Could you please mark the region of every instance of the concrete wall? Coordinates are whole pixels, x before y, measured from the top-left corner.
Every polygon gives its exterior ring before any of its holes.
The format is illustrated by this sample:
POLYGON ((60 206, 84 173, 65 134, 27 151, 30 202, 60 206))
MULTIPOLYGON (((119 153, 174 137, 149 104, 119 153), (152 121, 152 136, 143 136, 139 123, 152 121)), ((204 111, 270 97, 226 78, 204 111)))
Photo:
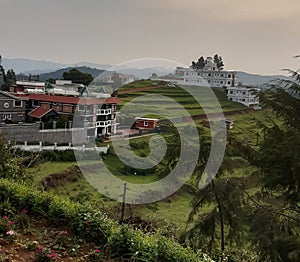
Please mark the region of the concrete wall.
POLYGON ((20 142, 24 143, 26 141, 29 143, 38 143, 40 142, 53 144, 55 143, 60 144, 73 143, 73 141, 75 145, 81 145, 84 143, 88 142, 87 137, 87 130, 82 128, 72 129, 39 130, 39 123, 34 124, 25 124, 11 125, 7 124, 7 125, 0 124, 0 133, 4 133, 7 140, 16 142, 20 142))

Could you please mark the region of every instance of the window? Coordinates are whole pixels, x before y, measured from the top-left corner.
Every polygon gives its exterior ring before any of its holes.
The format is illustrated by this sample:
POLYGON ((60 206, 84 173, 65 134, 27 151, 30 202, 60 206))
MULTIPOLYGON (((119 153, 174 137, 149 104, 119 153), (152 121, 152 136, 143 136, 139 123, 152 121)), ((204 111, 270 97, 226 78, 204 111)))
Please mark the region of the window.
POLYGON ((85 106, 83 105, 78 105, 78 111, 84 111, 85 110, 85 106))
POLYGON ((231 83, 231 81, 226 82, 228 83, 229 86, 231 83))
POLYGON ((35 100, 32 101, 32 106, 35 107, 39 106, 39 101, 35 100))
POLYGON ((146 121, 144 121, 144 126, 148 126, 149 123, 146 121))
POLYGON ((233 94, 233 91, 228 92, 231 94, 233 94))
POLYGON ((228 78, 231 78, 231 74, 228 74, 228 78))
POLYGON ((22 101, 16 100, 14 100, 14 107, 22 107, 22 101))
POLYGON ((244 91, 241 93, 244 95, 246 95, 246 92, 244 91))
POLYGON ((209 72, 208 77, 211 77, 211 73, 210 74, 209 72))
POLYGON ((3 114, 2 117, 3 121, 7 120, 11 120, 12 118, 11 114, 3 114))

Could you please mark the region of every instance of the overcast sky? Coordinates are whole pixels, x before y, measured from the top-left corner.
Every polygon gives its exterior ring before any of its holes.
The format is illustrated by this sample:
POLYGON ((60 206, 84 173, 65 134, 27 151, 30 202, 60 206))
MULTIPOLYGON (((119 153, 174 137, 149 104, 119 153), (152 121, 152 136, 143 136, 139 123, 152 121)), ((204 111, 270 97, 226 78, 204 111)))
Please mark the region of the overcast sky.
POLYGON ((0 53, 3 57, 14 58, 27 58, 66 63, 74 63, 86 61, 96 63, 118 64, 133 59, 157 57, 174 60, 187 65, 200 56, 211 56, 217 53, 222 56, 227 69, 243 70, 251 73, 270 74, 281 73, 280 69, 288 67, 295 69, 300 67, 300 60, 294 61, 293 56, 300 53, 300 0, 253 0, 249 1, 235 0, 132 0, 0 0, 0 53))

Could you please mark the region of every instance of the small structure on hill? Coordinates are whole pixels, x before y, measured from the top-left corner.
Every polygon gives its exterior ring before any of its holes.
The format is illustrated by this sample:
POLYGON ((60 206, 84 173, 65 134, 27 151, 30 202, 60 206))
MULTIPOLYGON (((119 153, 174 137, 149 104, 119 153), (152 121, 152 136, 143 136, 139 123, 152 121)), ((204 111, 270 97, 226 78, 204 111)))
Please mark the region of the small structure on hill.
POLYGON ((136 117, 135 119, 134 128, 141 129, 154 129, 158 127, 159 119, 152 118, 148 118, 136 117))
POLYGON ((220 119, 220 122, 222 126, 226 127, 226 129, 232 129, 234 126, 234 121, 229 119, 220 119))

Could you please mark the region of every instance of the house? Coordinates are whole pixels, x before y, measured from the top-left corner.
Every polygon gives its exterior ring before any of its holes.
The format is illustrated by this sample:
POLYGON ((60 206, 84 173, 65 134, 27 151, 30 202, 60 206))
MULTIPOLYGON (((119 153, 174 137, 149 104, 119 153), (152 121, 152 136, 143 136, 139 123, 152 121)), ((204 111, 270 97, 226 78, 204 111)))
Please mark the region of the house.
POLYGON ((116 128, 117 104, 121 102, 119 98, 111 97, 104 99, 85 97, 81 98, 72 96, 65 96, 42 94, 31 94, 28 96, 29 102, 29 106, 31 110, 28 114, 30 121, 41 121, 45 118, 53 117, 57 120, 61 119, 65 119, 65 122, 73 121, 74 116, 76 116, 76 127, 84 127, 88 129, 90 136, 95 136, 97 137, 105 135, 110 135, 116 133, 116 128))
POLYGON ((47 83, 46 86, 46 93, 49 94, 56 95, 75 96, 79 97, 80 96, 87 96, 87 91, 86 87, 82 84, 78 84, 74 83, 73 84, 71 80, 57 80, 56 79, 55 84, 51 84, 47 83))
POLYGON ((128 74, 119 73, 115 71, 106 71, 104 72, 96 78, 96 80, 102 83, 110 84, 117 83, 121 85, 124 85, 135 81, 136 79, 136 77, 132 75, 128 74))
POLYGON ((45 93, 45 88, 46 86, 44 82, 32 81, 16 81, 16 84, 10 86, 9 91, 11 93, 21 93, 19 94, 28 93, 28 94, 35 93, 45 93))
POLYGON ((159 119, 149 118, 136 117, 135 119, 134 128, 141 129, 154 129, 158 127, 159 119))
POLYGON ((234 102, 242 103, 243 104, 249 107, 259 107, 259 99, 257 95, 257 93, 261 90, 257 88, 244 87, 242 86, 238 86, 236 87, 227 87, 227 95, 228 99, 234 102))
POLYGON ((237 71, 227 71, 218 69, 217 65, 210 56, 205 60, 205 65, 203 69, 194 69, 190 67, 188 68, 181 67, 177 67, 174 74, 170 74, 166 76, 160 78, 160 80, 171 82, 175 84, 183 85, 198 86, 223 87, 233 87, 237 85, 237 71))
POLYGON ((9 92, 0 91, 0 122, 9 123, 16 123, 25 121, 26 100, 28 99, 22 97, 18 97, 9 93, 9 92))
POLYGON ((220 124, 221 122, 222 126, 226 127, 226 129, 232 129, 234 126, 234 121, 227 119, 220 119, 220 124))

